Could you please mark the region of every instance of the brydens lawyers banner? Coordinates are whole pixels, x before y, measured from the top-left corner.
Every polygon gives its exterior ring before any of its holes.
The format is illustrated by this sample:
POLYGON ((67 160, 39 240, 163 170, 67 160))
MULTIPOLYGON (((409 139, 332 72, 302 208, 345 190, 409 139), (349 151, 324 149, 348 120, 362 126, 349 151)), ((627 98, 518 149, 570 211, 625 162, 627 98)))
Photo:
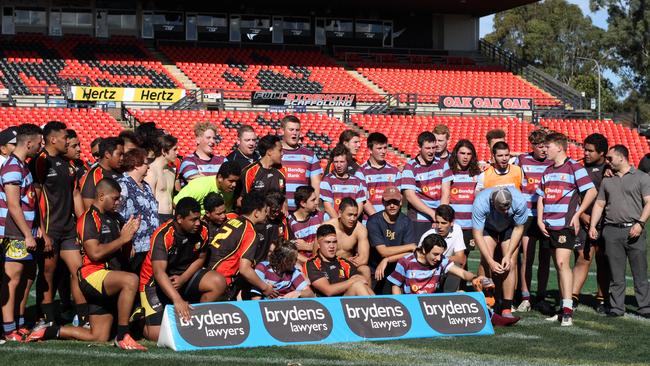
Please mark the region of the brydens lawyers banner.
POLYGON ((482 293, 456 293, 452 294, 383 296, 367 297, 349 297, 233 302, 194 304, 191 319, 187 321, 177 318, 172 305, 166 306, 158 344, 178 351, 243 347, 278 346, 297 344, 329 343, 418 338, 461 335, 490 335, 494 333, 482 293))
POLYGON ((439 109, 468 109, 491 110, 515 110, 519 111, 532 110, 533 100, 529 98, 514 98, 492 97, 479 97, 457 96, 439 96, 439 109))
POLYGON ((311 106, 334 107, 352 107, 356 106, 356 94, 322 94, 279 92, 272 92, 259 91, 251 93, 251 105, 258 105, 293 106, 311 106))

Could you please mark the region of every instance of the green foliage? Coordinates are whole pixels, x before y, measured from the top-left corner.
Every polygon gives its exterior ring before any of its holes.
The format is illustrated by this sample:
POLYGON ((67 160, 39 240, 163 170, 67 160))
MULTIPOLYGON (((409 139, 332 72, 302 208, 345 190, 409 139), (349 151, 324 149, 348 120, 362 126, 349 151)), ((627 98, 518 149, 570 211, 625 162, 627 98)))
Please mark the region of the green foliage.
MULTIPOLYGON (((591 19, 583 14, 579 7, 564 0, 548 0, 512 9, 495 15, 494 31, 485 37, 487 41, 508 50, 520 59, 533 65, 563 82, 568 84, 585 93, 588 98, 597 96, 597 72, 593 61, 581 59, 588 58, 597 60, 603 69, 611 67, 604 45, 606 31, 593 25, 591 19)), ((618 109, 616 94, 610 82, 603 78, 602 85, 602 112, 612 112, 618 109)))

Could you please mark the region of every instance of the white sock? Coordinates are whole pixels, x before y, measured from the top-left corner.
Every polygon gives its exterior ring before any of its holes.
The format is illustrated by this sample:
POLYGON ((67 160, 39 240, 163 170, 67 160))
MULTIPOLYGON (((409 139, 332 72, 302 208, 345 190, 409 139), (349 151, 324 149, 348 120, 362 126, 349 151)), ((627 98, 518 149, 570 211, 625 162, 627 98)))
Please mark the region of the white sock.
POLYGON ((563 308, 567 308, 572 309, 573 307, 573 300, 571 299, 563 299, 562 302, 562 306, 563 308))

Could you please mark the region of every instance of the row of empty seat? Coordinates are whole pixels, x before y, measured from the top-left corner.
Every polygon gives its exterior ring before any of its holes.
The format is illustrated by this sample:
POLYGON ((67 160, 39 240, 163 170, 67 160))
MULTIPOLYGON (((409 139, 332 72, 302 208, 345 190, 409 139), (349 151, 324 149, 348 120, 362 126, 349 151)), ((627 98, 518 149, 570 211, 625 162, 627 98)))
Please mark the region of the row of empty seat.
POLYGON ((160 50, 169 58, 195 83, 201 88, 226 89, 225 98, 248 99, 251 91, 282 91, 300 93, 353 93, 358 95, 359 100, 368 101, 377 101, 382 99, 374 91, 350 75, 345 69, 317 51, 287 51, 235 48, 216 48, 173 46, 161 46, 160 50))
POLYGON ((168 73, 160 61, 155 59, 139 40, 133 37, 114 37, 107 40, 101 40, 85 36, 67 36, 60 39, 51 38, 36 34, 22 34, 10 37, 0 38, 0 82, 12 88, 13 93, 19 95, 42 94, 61 94, 61 87, 68 83, 96 86, 171 88, 183 87, 181 83, 168 73))
POLYGON ((380 88, 391 94, 398 93, 405 93, 418 94, 418 101, 422 103, 438 103, 439 96, 471 96, 532 98, 537 106, 557 106, 561 104, 559 100, 514 74, 494 66, 473 66, 433 65, 413 64, 409 65, 399 64, 388 65, 384 64, 356 64, 356 71, 363 75, 380 88))
POLYGON ((566 134, 579 143, 582 143, 588 135, 596 132, 605 135, 608 139, 610 146, 617 144, 623 144, 628 147, 630 154, 630 160, 633 164, 637 165, 643 156, 650 152, 650 148, 646 138, 639 135, 637 131, 626 127, 622 124, 616 123, 610 120, 572 120, 550 119, 543 119, 539 122, 546 128, 566 134))
POLYGON ((60 121, 65 123, 67 127, 75 130, 78 134, 82 150, 82 159, 87 160, 91 159, 90 148, 90 142, 97 137, 117 136, 123 128, 121 124, 114 119, 110 114, 97 109, 54 108, 8 107, 2 107, 0 110, 0 129, 2 129, 24 123, 32 123, 41 126, 50 121, 60 121))

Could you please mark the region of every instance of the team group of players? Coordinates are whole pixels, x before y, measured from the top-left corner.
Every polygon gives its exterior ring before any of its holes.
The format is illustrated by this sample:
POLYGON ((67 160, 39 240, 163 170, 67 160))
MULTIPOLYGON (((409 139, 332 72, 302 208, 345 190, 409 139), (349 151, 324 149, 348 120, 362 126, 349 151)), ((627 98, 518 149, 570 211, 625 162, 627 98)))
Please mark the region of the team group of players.
POLYGON ((360 135, 352 130, 343 131, 324 171, 316 154, 301 143, 300 120, 294 116, 283 117, 279 134, 258 137, 249 125, 238 128, 238 147, 225 158, 212 153, 218 142, 217 128, 207 122, 195 125, 197 148, 189 157, 177 157, 176 139, 148 122, 114 137, 98 139, 90 145, 95 162, 81 162, 78 135, 60 122, 50 122, 42 128, 28 123, 0 132, 0 153, 5 160, 0 171, 0 234, 4 249, 2 289, 2 317, 5 340, 33 341, 57 338, 105 342, 115 333, 114 343, 120 348, 146 350, 130 336, 143 317, 143 337, 157 341, 165 305, 172 304, 178 317, 188 318, 193 310, 190 303, 229 300, 414 293, 463 290, 468 281, 486 293, 499 325, 516 323, 512 310, 528 311, 531 307, 530 285, 535 252, 539 248, 537 304, 544 303, 551 256, 555 260, 561 292, 561 325, 572 325, 572 314, 593 257, 598 261, 599 299, 604 307, 608 270, 597 240, 588 236, 591 206, 606 167, 607 139, 596 133, 584 140, 584 166, 567 157, 567 136, 536 130, 530 134, 531 152, 516 156, 513 162, 503 130, 491 130, 486 137, 492 153, 491 161, 479 162, 473 142, 462 139, 448 152, 449 130, 444 124, 418 136, 419 154, 404 166, 394 167, 385 160, 389 139, 377 131, 366 137, 370 159, 359 166, 355 159, 360 147, 360 135), (79 317, 79 326, 60 326, 54 303, 56 290, 68 297, 67 284, 79 317), (27 297, 35 280, 41 319, 29 330, 24 319, 27 297), (477 246, 480 252, 479 277, 466 271, 468 254, 477 246), (512 306, 516 292, 522 296, 518 308, 512 306), (573 269, 569 263, 575 251, 577 260, 573 269))

